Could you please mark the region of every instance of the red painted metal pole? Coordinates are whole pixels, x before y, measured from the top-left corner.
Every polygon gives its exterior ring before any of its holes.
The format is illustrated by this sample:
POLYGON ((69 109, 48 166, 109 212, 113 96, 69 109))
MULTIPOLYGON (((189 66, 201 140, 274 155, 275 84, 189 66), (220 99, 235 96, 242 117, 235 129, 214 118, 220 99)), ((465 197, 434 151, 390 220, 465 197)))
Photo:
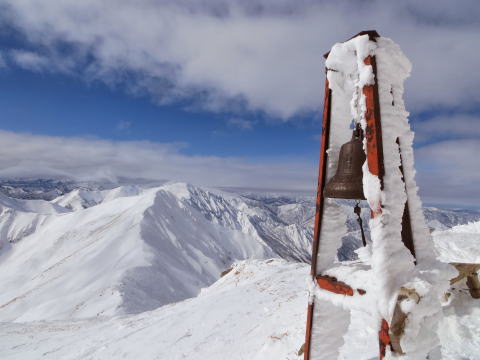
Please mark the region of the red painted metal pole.
POLYGON ((391 346, 391 340, 389 334, 389 325, 387 321, 383 319, 382 318, 381 327, 379 333, 379 341, 380 355, 379 353, 380 360, 384 359, 384 358, 386 354, 386 350, 387 346, 391 346))
MULTIPOLYGON (((366 129, 365 133, 367 148, 367 161, 369 170, 371 174, 378 176, 380 182, 381 190, 383 190, 384 162, 383 155, 383 145, 381 129, 380 112, 378 89, 377 81, 378 81, 375 57, 369 56, 364 60, 364 64, 372 66, 375 79, 375 83, 372 85, 366 85, 363 89, 363 94, 365 95, 366 109, 365 115, 366 125, 366 129)), ((382 211, 381 208, 381 204, 377 204, 376 208, 372 209, 372 217, 380 215, 382 211)))
POLYGON ((309 360, 310 358, 311 344, 311 332, 313 319, 314 303, 310 303, 312 304, 308 304, 307 316, 306 333, 305 343, 304 350, 304 360, 309 360))
MULTIPOLYGON (((354 296, 355 294, 354 289, 346 283, 339 281, 334 277, 326 275, 316 275, 316 281, 319 287, 325 290, 338 294, 348 296, 354 296)), ((366 291, 362 289, 355 289, 360 296, 366 294, 366 291)))
MULTIPOLYGON (((381 190, 383 190, 383 179, 385 171, 384 167, 383 146, 381 127, 380 109, 378 87, 378 80, 375 56, 369 56, 363 61, 367 65, 371 65, 375 79, 375 84, 364 86, 363 91, 365 96, 366 106, 365 119, 367 124, 366 128, 367 156, 368 167, 371 174, 378 176, 380 183, 381 190)), ((381 324, 381 328, 379 331, 379 352, 380 359, 384 359, 387 346, 390 346, 389 325, 386 319, 382 319, 381 324)), ((379 202, 376 207, 371 209, 372 218, 381 215, 382 211, 382 206, 379 202)))
MULTIPOLYGON (((320 149, 320 157, 319 172, 317 186, 316 208, 315 219, 314 234, 312 246, 311 271, 312 278, 317 275, 317 256, 319 247, 321 226, 324 201, 323 192, 326 180, 327 162, 327 151, 329 144, 329 140, 331 113, 331 93, 327 77, 325 86, 324 103, 321 144, 320 149)), ((311 333, 313 322, 313 317, 314 303, 308 305, 306 335, 304 353, 304 360, 310 360, 311 333)))
POLYGON ((319 172, 317 186, 316 209, 315 217, 314 234, 312 248, 311 271, 311 275, 315 276, 317 272, 317 256, 319 247, 321 226, 324 201, 323 192, 326 180, 327 162, 327 151, 329 144, 329 139, 331 111, 331 91, 329 87, 328 79, 326 79, 323 116, 322 131, 320 154, 319 172))

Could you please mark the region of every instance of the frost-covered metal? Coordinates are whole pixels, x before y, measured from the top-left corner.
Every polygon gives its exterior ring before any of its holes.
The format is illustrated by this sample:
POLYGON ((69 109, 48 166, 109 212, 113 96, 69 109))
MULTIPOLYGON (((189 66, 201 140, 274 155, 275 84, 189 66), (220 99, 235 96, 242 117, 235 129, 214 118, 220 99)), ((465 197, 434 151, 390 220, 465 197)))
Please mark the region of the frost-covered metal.
POLYGON ((406 356, 410 359, 422 359, 438 350, 436 323, 441 316, 441 299, 448 286, 450 271, 435 260, 431 238, 421 210, 421 202, 417 194, 412 144, 413 138, 403 100, 403 82, 410 72, 411 66, 397 44, 387 38, 380 37, 376 31, 364 31, 343 43, 336 44, 326 56, 327 73, 314 236, 313 243, 310 291, 304 360, 329 359, 353 359, 390 358, 394 352, 396 356, 406 356), (359 261, 339 262, 335 257, 345 231, 346 209, 324 196, 325 183, 336 172, 338 155, 342 144, 349 140, 351 121, 361 126, 365 136, 362 146, 367 158, 363 166, 363 191, 371 211, 369 245, 357 250, 359 261), (327 338, 321 328, 327 317, 334 317, 341 313, 344 323, 346 310, 351 320, 342 325, 344 329, 343 337, 335 342, 327 338), (325 302, 333 304, 336 311, 321 311, 325 302))

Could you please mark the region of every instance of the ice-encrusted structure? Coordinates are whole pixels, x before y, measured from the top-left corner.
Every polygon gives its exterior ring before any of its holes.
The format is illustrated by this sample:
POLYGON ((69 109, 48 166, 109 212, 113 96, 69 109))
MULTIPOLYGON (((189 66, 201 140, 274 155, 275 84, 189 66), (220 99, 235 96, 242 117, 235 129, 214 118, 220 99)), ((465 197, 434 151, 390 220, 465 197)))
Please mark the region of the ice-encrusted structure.
MULTIPOLYGON (((320 239, 317 273, 332 276, 347 283, 353 288, 366 290, 366 295, 350 297, 333 294, 314 286, 315 303, 319 309, 328 302, 337 305, 337 313, 350 312, 350 321, 344 325, 345 334, 334 355, 329 344, 312 347, 311 359, 341 358, 346 359, 358 359, 358 354, 364 354, 364 359, 378 356, 377 333, 384 318, 390 325, 397 305, 408 316, 400 343, 407 359, 424 359, 429 354, 433 357, 439 346, 435 328, 442 315, 442 297, 449 287, 448 279, 454 274, 448 265, 440 264, 435 258, 432 239, 425 221, 416 185, 412 143, 413 137, 403 99, 403 82, 410 75, 411 65, 397 44, 387 38, 381 37, 371 40, 367 34, 335 45, 330 52, 326 62, 328 83, 332 92, 330 134, 327 179, 336 172, 338 155, 341 145, 350 139, 352 120, 361 124, 364 132, 368 132, 366 117, 367 108, 364 87, 376 84, 378 88, 384 163, 384 175, 382 179, 370 172, 367 160, 363 167, 363 185, 368 204, 375 216, 369 222, 371 242, 367 248, 357 250, 360 262, 352 264, 334 264, 335 250, 339 247, 345 216, 339 213, 333 201, 326 200, 320 239), (407 202, 409 208, 416 260, 402 242, 402 216, 407 202), (364 61, 369 56, 375 57, 377 69, 376 78, 372 66, 364 61), (415 295, 416 302, 407 296, 403 301, 398 300, 401 290, 415 295), (328 216, 335 213, 335 219, 327 220, 328 216)), ((314 314, 312 333, 313 338, 322 336, 321 319, 316 322, 314 314)), ((393 356, 387 348, 386 358, 393 356)), ((367 145, 364 139, 364 149, 367 153, 367 145)))

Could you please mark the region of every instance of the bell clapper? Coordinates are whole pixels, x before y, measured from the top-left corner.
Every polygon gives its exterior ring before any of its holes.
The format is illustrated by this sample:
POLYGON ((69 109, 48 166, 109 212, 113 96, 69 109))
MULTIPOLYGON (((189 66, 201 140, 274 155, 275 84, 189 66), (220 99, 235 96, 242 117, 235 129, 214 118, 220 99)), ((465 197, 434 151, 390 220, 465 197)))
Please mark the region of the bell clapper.
POLYGON ((361 216, 361 209, 359 205, 360 204, 360 200, 356 200, 356 203, 354 209, 354 213, 358 216, 357 221, 359 224, 361 232, 363 246, 366 247, 366 240, 363 227, 363 222, 361 216))

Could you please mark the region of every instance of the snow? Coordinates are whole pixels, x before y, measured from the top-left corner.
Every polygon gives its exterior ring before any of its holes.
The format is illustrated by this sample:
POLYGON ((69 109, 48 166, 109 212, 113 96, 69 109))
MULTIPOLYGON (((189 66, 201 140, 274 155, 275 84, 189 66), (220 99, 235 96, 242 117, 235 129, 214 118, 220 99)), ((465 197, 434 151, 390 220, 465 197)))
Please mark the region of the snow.
POLYGON ((45 319, 80 318, 91 316, 136 313, 152 309, 197 295, 201 288, 209 285, 218 279, 221 272, 237 260, 271 257, 281 257, 292 260, 308 261, 311 246, 313 205, 310 201, 274 197, 263 200, 250 199, 216 190, 205 189, 182 183, 169 183, 158 187, 123 186, 109 190, 77 189, 49 202, 42 200, 17 200, 4 197, 0 214, 0 279, 4 285, 0 298, 0 319, 6 321, 27 321, 45 319), (35 207, 43 212, 25 212, 35 207), (294 204, 288 212, 285 203, 294 204), (50 209, 48 213, 41 207, 50 209))
POLYGON ((439 331, 440 342, 442 345, 441 354, 441 358, 445 360, 475 360, 479 358, 480 340, 480 308, 478 303, 479 299, 472 299, 468 294, 465 289, 456 292, 450 306, 444 309, 444 316, 438 327, 439 331))
POLYGON ((443 262, 450 263, 465 263, 480 264, 480 222, 474 222, 463 225, 458 225, 446 230, 433 232, 438 259, 443 262))
POLYGON ((14 199, 6 196, 0 193, 0 208, 10 208, 19 211, 31 213, 46 214, 52 214, 64 212, 68 212, 68 210, 62 207, 44 200, 26 200, 14 199))
MULTIPOLYGON (((0 319, 7 321, 29 321, 43 319, 79 318, 100 315, 112 315, 126 313, 137 313, 197 295, 200 289, 214 282, 222 271, 237 260, 277 256, 275 252, 265 243, 242 213, 237 212, 220 198, 208 196, 207 192, 182 184, 147 189, 117 188, 102 194, 103 202, 85 209, 37 216, 39 220, 33 221, 33 228, 22 228, 24 237, 18 235, 19 220, 25 226, 26 215, 22 213, 11 220, 5 220, 7 226, 2 229, 7 239, 13 236, 22 240, 14 246, 5 246, 0 256, 2 291, 0 295, 0 319), (207 198, 210 207, 206 211, 211 215, 216 208, 219 218, 207 219, 199 208, 188 203, 195 193, 199 202, 207 198), (188 191, 193 195, 187 200, 184 195, 188 191), (230 215, 221 217, 221 212, 230 215), (239 225, 244 220, 244 226, 239 225)), ((63 200, 91 199, 99 193, 83 194, 77 193, 63 200)))
POLYGON ((0 323, 0 350, 3 359, 36 359, 40 353, 44 359, 161 359, 218 360, 227 358, 232 360, 299 359, 297 353, 304 341, 304 329, 306 297, 302 279, 308 271, 308 265, 273 259, 269 260, 240 262, 226 275, 194 298, 178 303, 165 306, 153 311, 131 316, 101 317, 80 320, 56 321, 41 321, 30 323, 0 323))
MULTIPOLYGON (((3 359, 100 359, 123 358, 154 359, 300 359, 297 353, 304 341, 305 317, 308 298, 304 280, 309 272, 308 265, 278 259, 284 255, 291 260, 309 250, 312 233, 313 200, 291 199, 284 196, 259 198, 249 198, 181 183, 170 183, 153 188, 124 186, 109 190, 76 190, 50 202, 1 198, 0 229, 0 280, 2 284, 0 301, 0 349, 3 359), (233 267, 223 278, 219 274, 233 263, 233 267)), ((333 359, 339 356, 344 359, 376 358, 378 351, 377 336, 378 314, 363 311, 375 301, 375 285, 371 280, 371 247, 357 249, 358 260, 340 263, 335 260, 340 234, 355 228, 351 205, 330 201, 328 208, 333 215, 329 231, 333 234, 329 258, 331 262, 326 272, 367 291, 360 302, 336 297, 315 287, 309 277, 309 290, 317 296, 315 319, 324 325, 313 329, 322 340, 316 358, 333 359)), ((467 297, 465 282, 459 282, 457 290, 451 290, 450 303, 443 303, 443 317, 434 315, 428 302, 433 273, 424 272, 402 285, 415 288, 423 297, 420 307, 406 301, 401 306, 418 314, 409 325, 409 335, 436 343, 435 337, 428 339, 420 325, 434 327, 438 324, 442 355, 434 358, 457 359, 475 359, 480 333, 476 300, 467 297)), ((465 260, 469 255, 480 252, 480 243, 469 241, 480 236, 479 221, 433 233, 441 261, 455 257, 465 260)), ((447 223, 473 217, 430 208, 429 219, 439 223, 439 229, 444 229, 447 223)))
MULTIPOLYGON (((254 360, 275 359, 298 360, 304 358, 297 353, 304 341, 306 301, 307 297, 303 280, 309 271, 309 265, 277 259, 243 261, 234 265, 230 272, 209 287, 202 290, 197 297, 161 307, 155 310, 133 315, 100 316, 91 318, 28 322, 24 323, 0 322, 0 351, 4 360, 53 359, 71 360, 88 359, 161 359, 222 360, 226 358, 234 360, 250 359, 254 360)), ((320 349, 324 359, 378 359, 377 326, 362 312, 355 313, 351 322, 349 313, 340 307, 320 300, 317 320, 323 322, 323 327, 316 329, 322 338, 320 349), (333 312, 337 314, 335 318, 328 316, 333 312)), ((441 354, 431 359, 457 360, 462 359, 477 360, 480 335, 480 314, 477 300, 473 300, 463 291, 452 292, 453 300, 444 307, 444 316, 438 327, 442 346, 441 354)))

